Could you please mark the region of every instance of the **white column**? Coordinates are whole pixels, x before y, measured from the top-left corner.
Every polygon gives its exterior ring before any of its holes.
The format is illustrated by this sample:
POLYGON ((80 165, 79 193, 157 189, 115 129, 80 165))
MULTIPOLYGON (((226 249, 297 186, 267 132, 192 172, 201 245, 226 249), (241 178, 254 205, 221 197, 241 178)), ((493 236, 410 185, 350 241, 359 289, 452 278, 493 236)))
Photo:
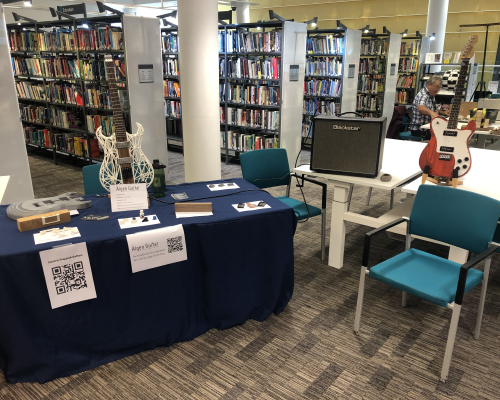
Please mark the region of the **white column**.
MULTIPOLYGON (((430 53, 442 53, 443 51, 445 36, 447 19, 449 0, 429 0, 426 35, 427 37, 435 33, 435 40, 430 41, 430 53)), ((438 72, 441 70, 441 66, 431 66, 431 72, 438 72)))
MULTIPOLYGON (((249 23, 250 21, 250 12, 249 5, 243 5, 239 3, 236 9, 236 23, 240 24, 243 23, 249 23)), ((242 0, 242 2, 248 2, 248 0, 242 0)))
POLYGON ((24 200, 29 200, 34 198, 33 190, 23 129, 21 124, 17 98, 8 43, 8 36, 5 19, 3 4, 0 3, 0 72, 0 88, 1 96, 0 119, 1 123, 0 134, 0 176, 10 176, 5 193, 2 200, 2 204, 8 204, 24 200))
POLYGON ((220 161, 221 157, 220 140, 219 98, 218 53, 218 5, 217 0, 183 0, 178 2, 179 63, 182 109, 183 143, 185 166, 185 181, 190 182, 220 179, 221 175, 220 161))

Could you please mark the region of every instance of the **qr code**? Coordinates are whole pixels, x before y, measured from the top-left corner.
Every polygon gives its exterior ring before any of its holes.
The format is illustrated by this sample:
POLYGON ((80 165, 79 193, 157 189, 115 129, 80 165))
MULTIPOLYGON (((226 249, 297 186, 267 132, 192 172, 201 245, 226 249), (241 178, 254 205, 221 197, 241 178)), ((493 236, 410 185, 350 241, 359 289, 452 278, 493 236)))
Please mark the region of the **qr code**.
POLYGON ((87 285, 85 277, 85 273, 82 262, 76 262, 73 264, 68 264, 52 268, 53 276, 57 294, 63 294, 69 292, 73 290, 78 290, 83 288, 87 288, 87 285))
POLYGON ((181 251, 183 250, 182 236, 177 236, 179 237, 175 237, 167 239, 168 251, 168 253, 171 253, 181 251))

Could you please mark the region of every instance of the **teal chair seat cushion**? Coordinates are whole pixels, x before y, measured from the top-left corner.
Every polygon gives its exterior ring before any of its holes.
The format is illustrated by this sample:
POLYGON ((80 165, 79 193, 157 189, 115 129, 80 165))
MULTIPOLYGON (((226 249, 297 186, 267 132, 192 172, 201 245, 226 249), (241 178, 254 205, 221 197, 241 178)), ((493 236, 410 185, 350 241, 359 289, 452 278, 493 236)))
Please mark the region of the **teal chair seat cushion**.
MULTIPOLYGON (((444 307, 449 303, 453 303, 455 299, 460 270, 461 265, 452 261, 414 249, 410 249, 369 269, 369 275, 374 278, 406 292, 422 298, 444 307)), ((467 292, 480 283, 483 277, 483 272, 471 268, 468 273, 465 290, 467 292)))
POLYGON ((400 139, 403 140, 421 141, 424 139, 421 137, 415 136, 410 133, 412 132, 401 132, 399 135, 400 139))
POLYGON ((306 209, 305 203, 286 196, 275 197, 278 199, 292 208, 293 208, 296 213, 298 213, 298 220, 301 220, 316 216, 321 215, 321 209, 315 207, 308 204, 306 209), (309 216, 308 214, 307 207, 309 210, 309 216))

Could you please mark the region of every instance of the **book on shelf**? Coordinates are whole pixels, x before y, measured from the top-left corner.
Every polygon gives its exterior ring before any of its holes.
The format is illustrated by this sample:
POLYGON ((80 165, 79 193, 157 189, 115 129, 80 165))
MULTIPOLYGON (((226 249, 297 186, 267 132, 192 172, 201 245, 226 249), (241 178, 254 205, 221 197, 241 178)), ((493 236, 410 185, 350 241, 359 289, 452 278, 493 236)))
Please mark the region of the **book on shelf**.
POLYGON ((384 92, 384 85, 383 76, 371 75, 359 75, 358 86, 358 91, 362 93, 369 94, 375 94, 384 92))
POLYGON ((25 139, 26 143, 28 143, 44 147, 52 147, 52 139, 49 130, 30 126, 26 126, 24 129, 25 139))
POLYGON ((332 35, 327 35, 320 37, 308 37, 306 43, 306 53, 309 54, 313 53, 326 54, 334 54, 338 55, 343 54, 344 50, 344 39, 341 37, 336 37, 332 35))
POLYGON ((163 71, 165 75, 172 75, 179 76, 179 74, 178 63, 177 58, 168 58, 163 61, 163 71))
POLYGON ((89 133, 95 134, 100 126, 102 129, 102 134, 106 136, 111 136, 115 131, 113 120, 113 115, 86 115, 87 121, 87 128, 89 133))
POLYGON ((123 34, 121 28, 106 25, 105 27, 90 28, 81 28, 77 29, 78 45, 79 50, 87 51, 122 50, 123 48, 123 34))
POLYGON ((443 55, 442 60, 443 58, 443 64, 448 64, 452 63, 453 55, 453 53, 451 52, 444 52, 443 55))
POLYGON ((304 122, 303 121, 302 126, 301 137, 306 138, 312 138, 312 119, 309 120, 304 122))
POLYGON ((341 87, 341 82, 337 80, 333 79, 317 80, 319 79, 312 79, 308 81, 304 81, 304 95, 316 96, 331 97, 337 97, 340 95, 341 87))
POLYGON ((387 40, 383 39, 368 39, 362 38, 361 45, 361 55, 383 55, 387 54, 389 44, 387 40))
POLYGON ((85 106, 90 108, 111 109, 111 100, 110 98, 109 87, 97 84, 86 84, 84 92, 84 100, 85 106))
POLYGON ((309 59, 306 62, 305 74, 311 76, 317 75, 326 76, 342 76, 342 59, 335 57, 325 57, 323 58, 314 58, 313 60, 309 59))
POLYGON ((180 97, 180 87, 178 81, 173 81, 165 80, 164 82, 163 80, 164 92, 164 97, 180 97))
POLYGON ((51 116, 50 120, 52 125, 57 127, 64 128, 81 129, 81 123, 78 112, 71 110, 59 109, 55 106, 51 106, 50 111, 51 112, 50 116, 51 116))
POLYGON ((441 63, 442 58, 442 54, 440 53, 428 53, 426 54, 425 63, 429 64, 436 63, 436 64, 441 63))
POLYGON ((357 109, 359 109, 365 111, 378 111, 380 103, 378 99, 378 96, 373 96, 359 95, 358 93, 357 102, 357 109))
POLYGON ((161 36, 162 47, 162 51, 164 52, 173 53, 177 53, 178 51, 178 36, 173 34, 165 34, 161 36))
POLYGON ((415 80, 415 75, 399 75, 397 81, 396 87, 399 88, 415 88, 416 78, 415 80))
POLYGON ((420 51, 420 44, 421 44, 420 40, 414 40, 416 41, 411 41, 409 42, 405 41, 401 42, 400 53, 401 56, 408 55, 418 55, 420 51))
POLYGON ((399 59, 399 63, 398 70, 400 72, 417 72, 418 64, 418 59, 415 57, 411 57, 407 58, 405 57, 399 59))
POLYGON ((35 32, 29 31, 11 31, 9 34, 9 44, 12 51, 37 51, 39 47, 38 44, 38 36, 35 32))
POLYGON ((413 94, 407 91, 397 91, 395 95, 395 102, 400 103, 408 104, 413 102, 413 94))
POLYGON ((305 99, 303 102, 303 110, 304 114, 311 115, 321 115, 334 116, 339 114, 340 107, 340 103, 332 101, 316 99, 305 99))
POLYGON ((269 32, 247 32, 236 30, 228 30, 225 38, 225 31, 219 31, 219 52, 225 52, 229 53, 238 52, 281 52, 282 31, 276 30, 269 32))
MULTIPOLYGON (((280 104, 280 87, 272 86, 262 86, 233 84, 229 84, 228 89, 228 102, 252 105, 277 106, 280 104)), ((219 94, 221 101, 226 101, 226 84, 220 84, 219 94)))
POLYGON ((385 63, 382 59, 374 57, 375 58, 364 58, 360 60, 359 74, 380 74, 385 73, 385 63))
POLYGON ((254 110, 229 107, 227 109, 227 117, 226 114, 225 107, 220 107, 220 120, 221 124, 226 124, 244 127, 258 128, 268 130, 279 130, 279 111, 259 110, 254 110))
POLYGON ((81 74, 82 78, 86 80, 106 80, 107 77, 104 62, 104 60, 84 59, 82 61, 81 74))
POLYGON ((72 83, 66 83, 56 82, 52 81, 46 86, 48 91, 49 97, 49 101, 51 102, 63 104, 71 104, 76 105, 83 106, 83 98, 81 88, 80 86, 72 83))
POLYGON ((45 87, 42 83, 27 81, 17 81, 16 84, 16 89, 18 98, 38 100, 42 101, 46 100, 46 94, 45 87))
POLYGON ((45 124, 49 124, 51 116, 51 112, 49 108, 45 106, 23 104, 19 104, 20 115, 22 120, 36 123, 45 124))
MULTIPOLYGON (((227 66, 227 77, 237 78, 260 79, 271 79, 276 80, 280 78, 281 74, 281 57, 267 57, 263 59, 258 57, 251 59, 240 57, 232 57, 228 59, 227 66)), ((219 75, 223 77, 224 71, 225 60, 222 58, 219 62, 219 75)))
MULTIPOLYGON (((238 131, 229 130, 227 137, 228 150, 235 150, 243 152, 261 149, 279 148, 279 140, 277 135, 272 135, 250 134, 238 131)), ((223 148, 225 146, 224 132, 221 132, 221 142, 223 148)))
POLYGON ((168 117, 181 118, 182 112, 181 106, 181 102, 179 101, 169 100, 165 100, 165 116, 168 117))

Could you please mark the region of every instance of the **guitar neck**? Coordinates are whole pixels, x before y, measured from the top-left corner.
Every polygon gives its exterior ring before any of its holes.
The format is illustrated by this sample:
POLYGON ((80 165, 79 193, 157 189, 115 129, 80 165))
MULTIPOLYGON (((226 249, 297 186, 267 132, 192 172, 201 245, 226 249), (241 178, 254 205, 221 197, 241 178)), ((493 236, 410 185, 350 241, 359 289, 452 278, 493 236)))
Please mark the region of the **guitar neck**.
POLYGON ((456 129, 458 124, 458 118, 460 110, 460 107, 462 100, 465 96, 464 90, 465 82, 467 75, 469 63, 469 59, 464 58, 462 61, 459 75, 457 83, 455 90, 455 94, 453 98, 450 114, 447 127, 450 129, 456 129))
POLYGON ((118 92, 116 85, 115 68, 114 61, 110 60, 111 61, 106 60, 105 63, 108 81, 109 83, 109 91, 111 102, 112 109, 113 113, 113 121, 115 128, 115 137, 117 142, 122 142, 127 140, 126 131, 120 104, 118 92))

